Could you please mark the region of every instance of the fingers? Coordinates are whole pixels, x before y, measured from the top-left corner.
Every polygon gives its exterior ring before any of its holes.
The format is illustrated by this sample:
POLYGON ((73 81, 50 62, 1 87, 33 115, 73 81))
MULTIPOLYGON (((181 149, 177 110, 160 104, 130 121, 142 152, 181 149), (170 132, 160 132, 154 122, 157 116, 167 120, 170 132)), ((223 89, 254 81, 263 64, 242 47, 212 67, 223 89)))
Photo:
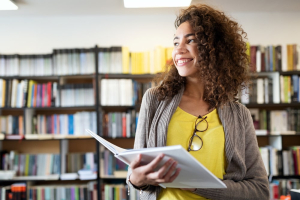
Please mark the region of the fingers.
POLYGON ((176 169, 177 163, 175 160, 171 165, 167 172, 166 173, 164 177, 164 178, 167 182, 173 174, 177 172, 175 171, 176 169))
POLYGON ((149 172, 153 172, 158 165, 161 160, 163 159, 164 155, 165 154, 161 154, 159 155, 153 160, 148 164, 144 167, 146 167, 146 171, 149 172))
POLYGON ((131 169, 134 169, 139 166, 141 161, 141 157, 142 157, 140 153, 136 158, 136 159, 133 160, 130 164, 131 169))
POLYGON ((180 169, 176 169, 177 165, 177 162, 172 159, 169 159, 157 172, 149 173, 147 177, 152 180, 156 183, 166 183, 173 182, 178 175, 179 175, 180 169))
POLYGON ((165 178, 161 179, 157 179, 156 182, 157 183, 170 183, 174 181, 176 179, 180 172, 180 168, 178 168, 174 174, 174 175, 171 176, 168 180, 165 178))
POLYGON ((176 172, 170 177, 169 182, 173 182, 177 177, 179 174, 181 169, 180 168, 176 169, 176 172))

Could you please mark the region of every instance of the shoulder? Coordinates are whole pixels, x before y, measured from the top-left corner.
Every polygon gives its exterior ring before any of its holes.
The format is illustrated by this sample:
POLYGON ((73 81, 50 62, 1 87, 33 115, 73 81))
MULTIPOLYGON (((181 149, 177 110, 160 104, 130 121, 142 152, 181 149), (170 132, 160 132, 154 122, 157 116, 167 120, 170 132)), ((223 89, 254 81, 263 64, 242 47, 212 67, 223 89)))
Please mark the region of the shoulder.
POLYGON ((148 89, 147 89, 143 96, 144 99, 148 101, 153 101, 157 100, 158 101, 157 97, 158 91, 157 87, 153 87, 148 89))
POLYGON ((228 102, 223 106, 223 110, 224 110, 226 114, 237 116, 240 120, 249 120, 249 116, 251 119, 251 115, 249 109, 244 105, 238 102, 228 102))
POLYGON ((157 98, 157 94, 158 92, 157 87, 154 87, 147 89, 143 96, 142 104, 144 104, 151 108, 152 107, 157 107, 159 103, 159 100, 157 98))

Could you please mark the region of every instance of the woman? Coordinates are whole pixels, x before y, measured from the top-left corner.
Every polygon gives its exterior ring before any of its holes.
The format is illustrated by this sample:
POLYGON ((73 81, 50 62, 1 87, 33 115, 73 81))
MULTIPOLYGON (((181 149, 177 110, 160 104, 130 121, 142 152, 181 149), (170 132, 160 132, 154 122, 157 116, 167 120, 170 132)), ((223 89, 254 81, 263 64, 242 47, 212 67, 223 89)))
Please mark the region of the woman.
POLYGON ((244 106, 237 102, 238 91, 244 88, 249 79, 248 74, 249 63, 246 53, 246 45, 243 40, 244 32, 237 23, 228 18, 224 13, 205 5, 191 6, 183 11, 177 18, 175 24, 177 30, 174 38, 173 65, 163 74, 161 83, 158 87, 150 89, 144 95, 140 112, 134 148, 145 148, 180 144, 185 148, 208 169, 226 184, 227 189, 207 189, 195 188, 189 189, 171 188, 163 189, 156 185, 165 182, 172 182, 180 174, 180 169, 176 169, 176 161, 171 159, 157 171, 153 171, 164 155, 160 155, 147 165, 142 166, 140 163, 142 155, 138 156, 131 164, 128 174, 127 183, 131 186, 141 191, 141 199, 228 199, 232 200, 251 199, 269 199, 269 190, 267 175, 260 154, 250 112, 244 106))

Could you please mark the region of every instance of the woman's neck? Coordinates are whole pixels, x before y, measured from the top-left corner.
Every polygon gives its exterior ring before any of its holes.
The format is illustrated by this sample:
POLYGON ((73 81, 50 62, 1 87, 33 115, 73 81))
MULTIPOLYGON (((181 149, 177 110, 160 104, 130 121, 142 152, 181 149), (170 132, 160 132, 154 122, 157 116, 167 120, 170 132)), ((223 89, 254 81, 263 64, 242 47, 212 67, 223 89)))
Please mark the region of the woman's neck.
POLYGON ((186 82, 184 94, 192 98, 199 100, 203 100, 204 96, 204 83, 202 81, 194 79, 187 79, 187 82, 186 82))

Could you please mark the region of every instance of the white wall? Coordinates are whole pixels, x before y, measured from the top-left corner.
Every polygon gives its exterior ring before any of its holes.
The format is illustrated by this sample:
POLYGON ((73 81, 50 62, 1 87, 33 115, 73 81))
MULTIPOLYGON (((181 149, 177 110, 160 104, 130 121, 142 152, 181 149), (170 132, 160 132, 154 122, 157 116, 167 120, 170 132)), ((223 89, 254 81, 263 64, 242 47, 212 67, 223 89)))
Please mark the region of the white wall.
MULTIPOLYGON (((69 48, 92 47, 97 44, 99 46, 108 46, 119 45, 128 46, 131 51, 140 51, 152 49, 155 45, 172 46, 173 35, 175 30, 174 25, 175 15, 129 16, 106 16, 64 17, 44 17, 36 18, 32 17, 20 18, 16 17, 10 18, 0 18, 0 53, 4 54, 17 53, 23 54, 46 53, 50 53, 55 48, 69 48)), ((232 13, 231 16, 239 22, 248 34, 248 38, 251 44, 260 44, 264 45, 273 44, 300 43, 300 13, 232 13)))

